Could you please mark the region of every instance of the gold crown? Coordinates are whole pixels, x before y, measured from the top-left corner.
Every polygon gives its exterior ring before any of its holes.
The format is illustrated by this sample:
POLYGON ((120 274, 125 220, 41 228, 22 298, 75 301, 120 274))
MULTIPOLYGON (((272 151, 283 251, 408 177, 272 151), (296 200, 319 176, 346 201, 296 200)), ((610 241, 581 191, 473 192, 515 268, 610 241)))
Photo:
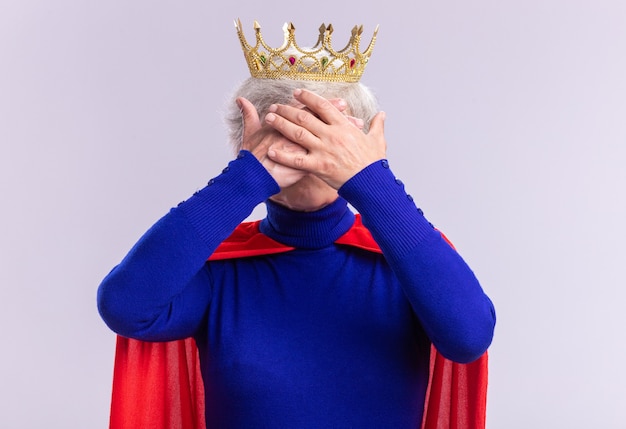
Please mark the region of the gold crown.
POLYGON ((319 27, 319 37, 314 47, 310 49, 302 49, 295 41, 295 26, 291 23, 285 24, 284 29, 285 34, 283 45, 279 48, 275 49, 268 46, 263 39, 260 25, 254 20, 254 27, 256 35, 256 43, 253 47, 247 42, 242 29, 241 20, 234 22, 251 75, 256 78, 275 79, 286 78, 298 80, 308 80, 338 82, 358 82, 362 75, 371 55, 378 31, 378 25, 368 46, 362 53, 359 48, 363 26, 354 26, 349 42, 343 49, 336 51, 331 47, 331 38, 333 31, 332 23, 327 26, 323 24, 319 27))

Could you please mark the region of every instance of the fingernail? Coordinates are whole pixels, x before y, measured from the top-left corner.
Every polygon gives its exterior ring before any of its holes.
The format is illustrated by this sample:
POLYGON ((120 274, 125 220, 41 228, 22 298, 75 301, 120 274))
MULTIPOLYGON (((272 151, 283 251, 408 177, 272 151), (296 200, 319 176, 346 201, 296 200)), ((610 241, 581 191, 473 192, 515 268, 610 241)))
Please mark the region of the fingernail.
POLYGON ((293 93, 295 95, 293 96, 298 96, 302 93, 302 89, 298 88, 296 89, 295 89, 293 93))
POLYGON ((278 109, 277 108, 276 104, 273 104, 269 106, 268 111, 270 112, 274 112, 278 109))
POLYGON ((238 98, 235 100, 237 105, 241 110, 242 106, 242 103, 240 99, 238 98))
POLYGON ((275 150, 270 149, 267 153, 269 157, 274 157, 276 154, 275 150))
POLYGON ((276 115, 272 113, 268 113, 265 118, 266 121, 269 122, 273 122, 275 119, 276 115))

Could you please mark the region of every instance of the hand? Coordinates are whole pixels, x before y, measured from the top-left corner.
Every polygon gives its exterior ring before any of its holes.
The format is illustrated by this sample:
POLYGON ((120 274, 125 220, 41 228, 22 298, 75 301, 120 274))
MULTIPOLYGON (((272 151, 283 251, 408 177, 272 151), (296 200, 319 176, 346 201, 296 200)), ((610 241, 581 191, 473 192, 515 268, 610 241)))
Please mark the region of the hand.
MULTIPOLYGON (((360 129, 364 129, 364 121, 360 118, 354 117, 346 114, 347 104, 344 99, 338 98, 332 98, 327 100, 347 117, 351 123, 360 129)), ((308 111, 311 111, 302 104, 298 104, 293 107, 298 107, 308 111)))
POLYGON ((272 128, 266 125, 262 125, 255 107, 250 101, 240 96, 236 101, 241 109, 244 126, 242 142, 242 148, 251 152, 261 163, 278 184, 281 189, 292 185, 300 180, 306 173, 305 171, 294 169, 278 163, 268 157, 267 152, 269 147, 274 147, 284 153, 299 154, 303 155, 306 154, 306 150, 300 146, 290 141, 281 134, 272 128))
POLYGON ((306 151, 287 151, 279 145, 271 145, 267 150, 267 156, 275 162, 288 168, 306 171, 319 177, 332 187, 338 189, 348 180, 364 168, 376 161, 386 157, 386 142, 384 136, 384 113, 380 112, 372 119, 368 135, 364 133, 353 122, 329 101, 309 91, 297 89, 293 92, 295 100, 307 108, 305 109, 284 105, 272 105, 264 121, 289 140, 303 147, 306 151))
MULTIPOLYGON (((241 110, 244 126, 242 142, 242 149, 252 152, 278 184, 281 189, 289 186, 300 180, 307 172, 282 165, 267 157, 268 148, 273 147, 277 150, 294 155, 306 155, 306 149, 290 141, 271 127, 261 124, 257 111, 253 104, 247 99, 240 97, 237 102, 241 110)), ((328 101, 340 111, 345 112, 347 105, 343 99, 335 98, 328 101)), ((363 121, 359 118, 346 116, 350 122, 360 129, 364 126, 363 121)), ((306 109, 304 105, 300 104, 295 108, 306 109)))

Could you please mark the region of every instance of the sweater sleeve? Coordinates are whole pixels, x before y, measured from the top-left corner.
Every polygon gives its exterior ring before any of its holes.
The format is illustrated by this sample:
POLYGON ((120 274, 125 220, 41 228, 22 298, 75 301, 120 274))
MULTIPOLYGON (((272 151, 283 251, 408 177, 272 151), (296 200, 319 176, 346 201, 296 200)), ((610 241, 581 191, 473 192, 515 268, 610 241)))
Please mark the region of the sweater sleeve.
POLYGON ((103 319, 112 330, 121 335, 145 341, 166 341, 188 337, 196 332, 205 314, 211 298, 211 279, 205 263, 216 248, 252 211, 257 205, 279 191, 278 185, 251 153, 242 150, 237 158, 226 167, 220 175, 209 181, 208 185, 171 210, 144 234, 121 262, 104 279, 98 288, 97 301, 99 311, 103 319))
POLYGON ((434 345, 442 355, 451 360, 462 363, 471 362, 479 357, 486 351, 492 340, 495 323, 495 312, 492 302, 484 292, 474 273, 458 253, 426 219, 420 209, 416 207, 411 196, 406 194, 402 182, 394 177, 387 160, 381 160, 370 165, 352 178, 340 188, 339 193, 360 212, 364 224, 371 232, 401 284, 417 316, 434 345))

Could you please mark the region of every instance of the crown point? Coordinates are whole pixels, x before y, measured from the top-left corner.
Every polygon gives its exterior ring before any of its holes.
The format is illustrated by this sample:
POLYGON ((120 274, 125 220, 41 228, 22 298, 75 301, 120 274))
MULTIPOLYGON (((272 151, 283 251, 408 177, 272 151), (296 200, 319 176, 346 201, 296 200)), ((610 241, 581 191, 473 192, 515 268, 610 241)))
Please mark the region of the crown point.
POLYGON ((377 25, 375 29, 372 37, 375 38, 376 38, 377 34, 379 30, 379 25, 377 25))
POLYGON ((261 27, 257 20, 254 20, 254 24, 253 24, 255 31, 260 31, 261 27))
POLYGON ((289 32, 293 33, 295 31, 295 27, 292 22, 289 22, 288 27, 287 27, 289 32))
POLYGON ((327 28, 328 33, 329 35, 333 33, 334 29, 332 25, 333 24, 329 24, 327 28))
POLYGON ((314 50, 318 48, 323 45, 325 32, 326 31, 326 27, 324 23, 322 23, 318 30, 319 34, 318 39, 315 44, 312 48, 314 50))

